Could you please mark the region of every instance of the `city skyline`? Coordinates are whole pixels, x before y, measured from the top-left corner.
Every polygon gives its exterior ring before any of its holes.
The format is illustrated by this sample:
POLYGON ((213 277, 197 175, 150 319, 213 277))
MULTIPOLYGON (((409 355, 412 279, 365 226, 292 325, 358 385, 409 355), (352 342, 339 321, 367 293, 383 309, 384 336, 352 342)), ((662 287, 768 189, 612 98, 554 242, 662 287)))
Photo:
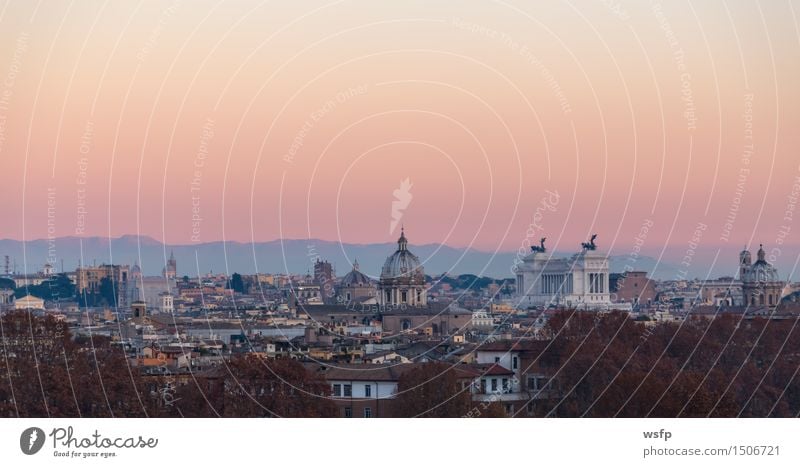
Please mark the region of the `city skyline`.
MULTIPOLYGON (((67 271, 78 266, 81 261, 86 265, 107 263, 139 265, 146 275, 160 275, 171 253, 182 259, 182 273, 203 273, 225 271, 251 274, 256 272, 302 274, 308 271, 314 258, 330 260, 341 274, 347 273, 357 260, 366 274, 377 277, 385 250, 396 242, 365 244, 340 243, 316 239, 286 239, 252 244, 231 242, 214 242, 198 244, 165 244, 148 237, 124 236, 110 240, 103 237, 43 239, 26 242, 0 240, 0 257, 7 254, 14 270, 33 272, 40 270, 49 262, 59 271, 63 262, 67 271), (23 256, 29 260, 26 264, 20 260, 23 256)), ((642 271, 660 280, 735 276, 742 247, 712 248, 695 244, 665 249, 663 255, 635 247, 607 252, 602 238, 598 238, 599 250, 609 258, 612 272, 642 271)), ((475 274, 499 278, 514 276, 510 269, 531 252, 527 245, 518 250, 493 252, 476 249, 461 249, 439 244, 422 244, 410 241, 434 274, 475 274)), ((797 275, 797 258, 792 247, 756 243, 746 248, 753 252, 763 245, 768 261, 780 269, 785 280, 792 281, 797 275)), ((557 258, 567 258, 579 250, 579 245, 551 245, 547 249, 557 258)))

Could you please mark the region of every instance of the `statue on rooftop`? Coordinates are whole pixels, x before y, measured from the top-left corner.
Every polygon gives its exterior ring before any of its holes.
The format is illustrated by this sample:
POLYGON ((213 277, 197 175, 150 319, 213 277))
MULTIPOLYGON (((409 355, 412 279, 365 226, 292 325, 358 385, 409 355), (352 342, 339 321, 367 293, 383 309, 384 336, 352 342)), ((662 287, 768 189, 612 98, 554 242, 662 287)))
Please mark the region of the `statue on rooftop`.
POLYGON ((532 252, 537 253, 542 253, 546 251, 545 244, 546 237, 542 237, 540 240, 540 246, 531 246, 531 248, 532 252))
POLYGON ((595 238, 596 239, 597 238, 597 234, 593 234, 591 237, 590 242, 585 242, 581 244, 583 249, 588 250, 596 250, 595 238))

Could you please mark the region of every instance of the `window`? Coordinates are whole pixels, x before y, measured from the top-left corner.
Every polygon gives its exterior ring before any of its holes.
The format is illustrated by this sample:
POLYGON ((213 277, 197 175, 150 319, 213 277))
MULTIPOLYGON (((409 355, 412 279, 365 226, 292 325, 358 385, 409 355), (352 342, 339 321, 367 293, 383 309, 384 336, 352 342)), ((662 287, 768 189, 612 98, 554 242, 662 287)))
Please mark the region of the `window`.
POLYGON ((528 414, 533 414, 534 410, 533 403, 531 402, 530 401, 527 405, 527 410, 528 414))
POLYGON ((344 392, 344 397, 352 397, 352 385, 348 384, 346 384, 343 386, 344 392))
POLYGON ((503 392, 508 392, 508 380, 507 378, 503 378, 502 381, 502 388, 503 392))
POLYGON ((495 363, 499 363, 500 361, 500 357, 495 357, 494 360, 495 363))
POLYGON ((371 385, 367 384, 366 386, 365 384, 364 391, 365 397, 371 397, 371 385))
POLYGON ((498 382, 496 378, 493 378, 491 381, 491 390, 494 392, 496 392, 498 388, 498 382))
POLYGON ((480 384, 480 392, 484 394, 486 393, 486 381, 485 379, 481 379, 480 384))
POLYGON ((538 378, 537 379, 537 389, 545 389, 549 383, 549 381, 547 377, 540 377, 538 378))
POLYGON ((402 291, 401 294, 401 299, 402 303, 406 303, 407 301, 407 293, 406 291, 402 291))
POLYGON ((352 408, 350 407, 346 407, 344 408, 345 418, 352 418, 352 408))
POLYGON ((333 387, 333 396, 340 397, 341 395, 341 385, 339 384, 334 384, 333 387))
POLYGON ((535 377, 528 377, 528 389, 531 390, 537 390, 536 379, 535 377))
POLYGON ((518 357, 514 356, 513 358, 512 356, 512 369, 517 369, 518 367, 518 357))
POLYGON ((372 418, 372 412, 370 407, 365 407, 364 410, 364 418, 372 418))
POLYGON ((514 406, 511 404, 506 404, 505 408, 506 412, 506 414, 510 415, 514 413, 514 406))

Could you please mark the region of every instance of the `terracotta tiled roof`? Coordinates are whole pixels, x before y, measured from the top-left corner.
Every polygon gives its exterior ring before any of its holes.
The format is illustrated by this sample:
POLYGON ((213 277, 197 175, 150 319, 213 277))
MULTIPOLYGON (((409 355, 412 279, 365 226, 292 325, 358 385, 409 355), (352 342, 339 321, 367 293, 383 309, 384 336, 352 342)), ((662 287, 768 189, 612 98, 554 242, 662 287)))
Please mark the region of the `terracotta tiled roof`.
POLYGON ((543 351, 549 342, 544 340, 523 339, 519 340, 511 340, 495 341, 482 344, 478 346, 477 350, 482 351, 509 352, 507 351, 532 351, 539 352, 543 351))
POLYGON ((379 365, 361 364, 363 365, 337 365, 321 370, 321 374, 329 381, 398 381, 402 374, 415 368, 416 364, 401 364, 379 365))
POLYGON ((479 371, 481 371, 481 375, 488 376, 513 375, 514 373, 513 371, 502 366, 497 364, 492 364, 479 367, 479 371))

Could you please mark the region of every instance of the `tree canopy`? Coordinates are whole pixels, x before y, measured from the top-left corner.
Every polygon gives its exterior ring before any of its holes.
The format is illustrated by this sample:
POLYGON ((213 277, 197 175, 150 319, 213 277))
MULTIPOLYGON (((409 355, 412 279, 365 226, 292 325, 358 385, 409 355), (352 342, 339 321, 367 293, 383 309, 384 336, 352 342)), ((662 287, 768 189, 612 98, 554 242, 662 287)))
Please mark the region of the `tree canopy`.
POLYGON ((398 392, 394 416, 399 417, 462 417, 468 414, 471 408, 471 396, 470 391, 462 388, 455 370, 449 364, 434 362, 419 365, 401 375, 398 382, 398 392))
POLYGON ((15 295, 18 299, 27 295, 32 295, 48 301, 67 301, 75 299, 76 290, 75 286, 66 274, 58 274, 44 281, 38 285, 31 285, 20 287, 15 290, 15 295))

